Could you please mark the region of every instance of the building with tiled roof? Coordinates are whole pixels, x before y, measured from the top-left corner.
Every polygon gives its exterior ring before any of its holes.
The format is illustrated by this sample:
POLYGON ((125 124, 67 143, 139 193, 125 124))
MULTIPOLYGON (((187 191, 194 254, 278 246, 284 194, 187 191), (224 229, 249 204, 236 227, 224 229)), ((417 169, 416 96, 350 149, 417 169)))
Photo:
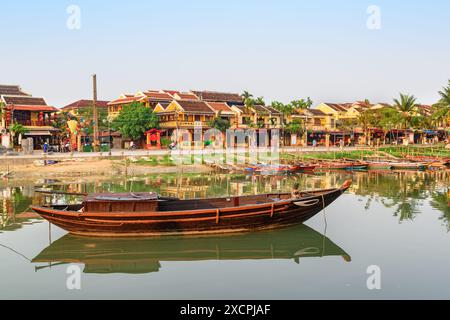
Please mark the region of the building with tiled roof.
MULTIPOLYGON (((54 134, 58 131, 52 127, 53 120, 59 110, 53 106, 49 106, 43 98, 38 97, 34 97, 24 92, 19 86, 5 85, 0 85, 0 100, 4 109, 4 114, 0 122, 0 129, 8 137, 8 133, 4 130, 9 128, 13 123, 24 125, 28 132, 23 136, 33 138, 35 148, 40 148, 45 141, 51 142, 54 138, 54 134)), ((2 145, 10 143, 9 138, 2 138, 2 145)))
MULTIPOLYGON (((216 115, 215 111, 204 101, 194 100, 173 100, 165 109, 162 105, 158 105, 155 110, 160 120, 160 127, 164 132, 167 138, 174 136, 174 135, 178 137, 178 143, 183 147, 191 147, 193 143, 194 133, 200 131, 202 135, 206 130, 210 129, 209 123, 213 120, 216 115)), ((199 141, 200 145, 194 147, 203 147, 199 141)))
POLYGON ((20 86, 16 85, 0 85, 0 96, 4 95, 21 96, 32 96, 23 91, 20 86))
MULTIPOLYGON (((83 99, 85 100, 79 100, 68 105, 60 109, 66 112, 69 112, 74 115, 78 115, 80 111, 85 110, 89 108, 93 108, 93 100, 89 100, 83 99)), ((108 101, 96 101, 96 107, 99 109, 108 109, 108 101)))
POLYGON ((197 96, 200 100, 210 102, 225 102, 231 105, 243 104, 243 100, 242 96, 236 93, 228 93, 212 91, 196 91, 192 90, 191 92, 197 96))
POLYGON ((199 100, 199 99, 195 94, 191 93, 186 93, 178 92, 179 93, 175 93, 173 96, 175 100, 199 100))

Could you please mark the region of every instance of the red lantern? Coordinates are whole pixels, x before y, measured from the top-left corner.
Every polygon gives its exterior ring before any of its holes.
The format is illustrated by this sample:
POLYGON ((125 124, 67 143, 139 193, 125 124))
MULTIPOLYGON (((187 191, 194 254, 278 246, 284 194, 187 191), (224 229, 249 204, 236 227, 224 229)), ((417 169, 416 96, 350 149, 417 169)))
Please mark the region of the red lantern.
POLYGON ((11 111, 7 111, 6 116, 6 124, 9 125, 11 121, 11 111))

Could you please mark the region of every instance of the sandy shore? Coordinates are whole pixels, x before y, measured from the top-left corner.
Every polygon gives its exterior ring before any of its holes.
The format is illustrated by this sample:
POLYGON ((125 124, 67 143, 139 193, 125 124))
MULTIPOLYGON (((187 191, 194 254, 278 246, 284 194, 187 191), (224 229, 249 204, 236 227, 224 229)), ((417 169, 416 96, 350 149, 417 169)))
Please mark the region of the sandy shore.
MULTIPOLYGON (((101 177, 109 177, 117 175, 121 176, 126 175, 134 176, 139 175, 145 175, 157 173, 178 173, 182 169, 176 166, 153 166, 129 163, 127 166, 124 161, 105 159, 100 160, 96 159, 75 159, 73 160, 66 160, 55 164, 43 166, 43 163, 18 164, 10 163, 8 168, 4 167, 0 164, 0 175, 4 174, 8 169, 12 173, 7 177, 11 180, 55 179, 68 178, 66 179, 83 177, 87 180, 94 180, 101 177)), ((206 172, 210 172, 211 168, 201 165, 185 165, 182 167, 183 172, 194 172, 199 173, 206 172)))

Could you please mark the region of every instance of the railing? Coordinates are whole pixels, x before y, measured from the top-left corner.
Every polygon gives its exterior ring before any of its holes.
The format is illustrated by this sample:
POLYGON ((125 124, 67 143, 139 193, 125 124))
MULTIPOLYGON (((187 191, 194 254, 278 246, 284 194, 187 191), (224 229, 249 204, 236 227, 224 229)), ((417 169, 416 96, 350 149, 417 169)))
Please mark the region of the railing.
POLYGON ((43 126, 52 126, 52 125, 51 121, 47 121, 31 120, 19 120, 15 119, 15 122, 24 126, 45 127, 43 126))
POLYGON ((160 125, 161 128, 191 128, 200 127, 209 128, 209 126, 207 122, 199 121, 177 121, 179 122, 173 121, 169 121, 167 122, 161 122, 160 125))

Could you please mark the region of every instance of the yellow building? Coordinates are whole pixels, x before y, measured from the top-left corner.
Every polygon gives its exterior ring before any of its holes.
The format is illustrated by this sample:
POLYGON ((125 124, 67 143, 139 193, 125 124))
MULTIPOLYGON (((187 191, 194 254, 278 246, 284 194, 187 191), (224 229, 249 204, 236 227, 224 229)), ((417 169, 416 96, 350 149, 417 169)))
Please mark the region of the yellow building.
POLYGON ((175 136, 178 141, 178 144, 183 147, 203 147, 203 135, 205 131, 211 128, 209 124, 214 118, 216 114, 214 110, 205 102, 192 100, 173 100, 165 109, 161 103, 156 106, 154 111, 158 114, 160 121, 160 128, 165 131, 166 138, 175 136), (195 134, 200 134, 199 141, 194 143, 195 134))

